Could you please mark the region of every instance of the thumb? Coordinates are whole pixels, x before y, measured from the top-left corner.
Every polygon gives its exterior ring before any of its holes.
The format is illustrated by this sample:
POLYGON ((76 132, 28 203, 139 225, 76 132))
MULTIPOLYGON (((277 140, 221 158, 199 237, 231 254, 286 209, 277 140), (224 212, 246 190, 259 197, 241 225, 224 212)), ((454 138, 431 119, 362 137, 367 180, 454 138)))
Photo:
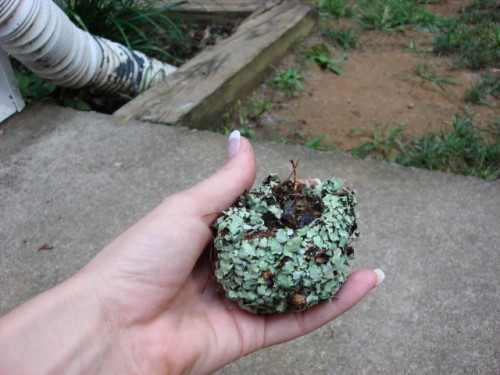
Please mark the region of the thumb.
POLYGON ((236 130, 232 132, 228 140, 228 155, 230 159, 226 164, 213 175, 189 189, 186 193, 190 195, 197 202, 204 204, 195 205, 198 211, 197 214, 204 218, 207 223, 211 223, 221 212, 231 206, 244 191, 252 186, 256 175, 256 163, 254 151, 251 143, 236 130))

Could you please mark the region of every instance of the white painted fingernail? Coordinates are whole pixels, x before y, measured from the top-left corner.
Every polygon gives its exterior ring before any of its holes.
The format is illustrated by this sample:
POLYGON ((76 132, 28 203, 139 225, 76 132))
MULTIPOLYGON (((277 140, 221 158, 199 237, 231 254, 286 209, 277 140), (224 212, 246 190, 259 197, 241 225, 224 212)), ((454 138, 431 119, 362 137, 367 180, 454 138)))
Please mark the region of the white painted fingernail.
POLYGON ((385 273, 380 269, 374 269, 376 270, 372 270, 376 273, 377 277, 377 281, 376 285, 379 285, 385 278, 385 273))
POLYGON ((315 178, 310 181, 314 184, 312 185, 320 185, 322 183, 320 179, 319 178, 315 178))
POLYGON ((230 135, 228 139, 228 154, 229 158, 230 158, 237 154, 238 150, 239 150, 241 134, 238 130, 234 130, 230 135))

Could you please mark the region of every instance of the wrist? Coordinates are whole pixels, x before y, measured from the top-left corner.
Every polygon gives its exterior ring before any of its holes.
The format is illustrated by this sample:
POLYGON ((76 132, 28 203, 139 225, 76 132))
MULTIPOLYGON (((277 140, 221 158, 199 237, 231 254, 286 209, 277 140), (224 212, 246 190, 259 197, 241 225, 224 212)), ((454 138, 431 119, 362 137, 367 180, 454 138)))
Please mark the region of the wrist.
POLYGON ((81 272, 65 282, 43 293, 12 311, 0 319, 0 374, 49 374, 96 373, 107 367, 110 359, 116 356, 112 351, 117 349, 111 345, 112 332, 104 317, 102 305, 85 275, 81 272))

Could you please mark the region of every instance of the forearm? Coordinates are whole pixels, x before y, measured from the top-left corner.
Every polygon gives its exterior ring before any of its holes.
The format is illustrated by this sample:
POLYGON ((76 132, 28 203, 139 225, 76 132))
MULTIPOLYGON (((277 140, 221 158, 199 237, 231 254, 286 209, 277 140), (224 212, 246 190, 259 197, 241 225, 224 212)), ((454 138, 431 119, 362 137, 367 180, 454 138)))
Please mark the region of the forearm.
POLYGON ((54 288, 43 293, 12 311, 0 319, 0 375, 15 374, 63 374, 96 373, 106 368, 110 358, 117 353, 112 353, 110 331, 103 316, 99 301, 97 297, 86 284, 85 277, 76 276, 54 288))

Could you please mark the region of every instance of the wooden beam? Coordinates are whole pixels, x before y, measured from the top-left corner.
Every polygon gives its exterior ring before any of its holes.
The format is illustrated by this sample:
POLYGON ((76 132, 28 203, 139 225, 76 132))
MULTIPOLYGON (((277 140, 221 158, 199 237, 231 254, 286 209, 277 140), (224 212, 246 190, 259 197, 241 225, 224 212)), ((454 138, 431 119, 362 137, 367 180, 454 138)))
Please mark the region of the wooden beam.
MULTIPOLYGON (((256 11, 261 7, 269 3, 273 3, 276 1, 264 0, 191 0, 179 5, 174 8, 177 11, 189 13, 191 12, 196 13, 245 13, 248 15, 256 11)), ((154 4, 157 6, 161 6, 178 3, 178 0, 161 0, 154 4)))
POLYGON ((131 101, 117 111, 115 115, 152 122, 206 129, 215 129, 220 127, 221 116, 233 102, 259 85, 271 65, 281 58, 292 44, 309 33, 317 23, 317 13, 311 5, 284 3, 275 6, 262 8, 247 19, 230 38, 224 40, 215 46, 207 49, 182 66, 168 78, 131 101))
MULTIPOLYGON (((222 24, 242 20, 249 16, 263 6, 277 2, 279 0, 190 0, 183 4, 178 5, 173 8, 174 12, 183 19, 189 22, 208 22, 211 24, 222 24)), ((163 0, 155 3, 155 6, 160 7, 165 5, 174 4, 179 0, 163 0)))

